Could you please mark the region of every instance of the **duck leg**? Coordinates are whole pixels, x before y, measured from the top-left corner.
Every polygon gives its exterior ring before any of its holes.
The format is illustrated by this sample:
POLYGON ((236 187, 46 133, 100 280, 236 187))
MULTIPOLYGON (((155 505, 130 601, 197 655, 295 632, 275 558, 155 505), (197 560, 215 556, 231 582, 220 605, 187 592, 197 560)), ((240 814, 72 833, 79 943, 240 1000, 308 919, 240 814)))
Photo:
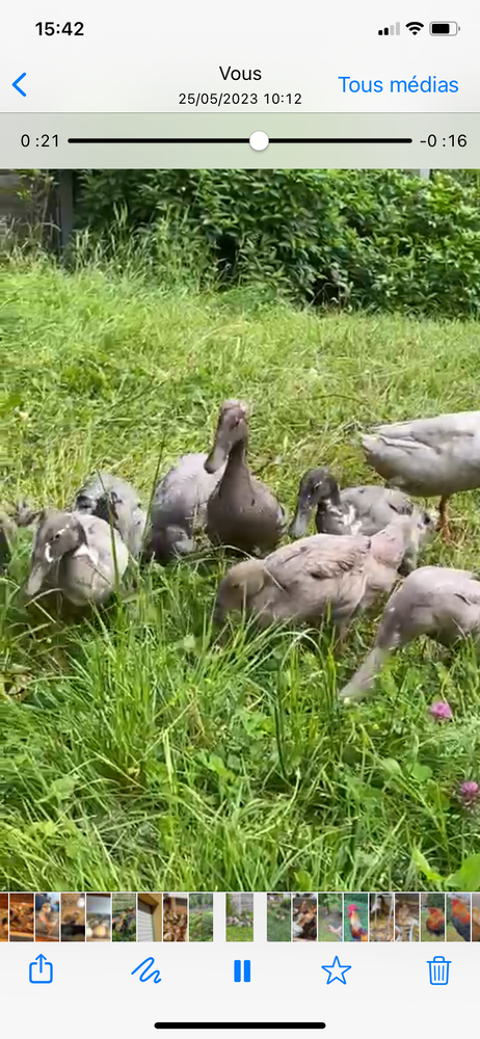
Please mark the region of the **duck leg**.
POLYGON ((441 498, 439 508, 439 523, 438 527, 441 536, 445 542, 450 543, 453 541, 449 525, 447 511, 448 497, 446 496, 441 498))

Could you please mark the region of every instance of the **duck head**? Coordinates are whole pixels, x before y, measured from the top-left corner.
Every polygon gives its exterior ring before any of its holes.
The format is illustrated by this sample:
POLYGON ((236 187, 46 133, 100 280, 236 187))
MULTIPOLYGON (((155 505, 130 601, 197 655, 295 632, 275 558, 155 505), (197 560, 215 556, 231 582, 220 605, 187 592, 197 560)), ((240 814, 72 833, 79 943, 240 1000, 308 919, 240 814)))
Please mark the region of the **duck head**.
POLYGON ((73 552, 86 542, 86 537, 84 529, 75 516, 70 513, 53 510, 49 510, 41 515, 32 555, 30 574, 25 587, 25 593, 28 598, 35 596, 60 560, 68 553, 73 552))
POLYGON ((260 592, 269 578, 262 560, 252 558, 241 562, 233 566, 223 578, 218 588, 214 612, 214 623, 222 624, 229 612, 236 612, 241 613, 249 606, 249 602, 260 592))
POLYGON ((405 521, 403 525, 406 533, 405 549, 403 559, 398 569, 400 576, 406 577, 417 567, 418 553, 432 540, 435 533, 437 522, 437 515, 436 510, 428 511, 415 507, 410 517, 399 517, 405 521))
POLYGON ((222 404, 218 420, 214 444, 204 464, 205 470, 209 473, 213 474, 225 464, 232 449, 237 444, 246 441, 248 437, 247 408, 243 402, 236 400, 227 400, 222 404))
POLYGON ((302 478, 299 485, 296 511, 289 529, 290 535, 294 538, 299 538, 305 536, 312 510, 321 506, 322 502, 330 502, 336 506, 340 502, 338 485, 328 468, 315 468, 307 471, 302 478))

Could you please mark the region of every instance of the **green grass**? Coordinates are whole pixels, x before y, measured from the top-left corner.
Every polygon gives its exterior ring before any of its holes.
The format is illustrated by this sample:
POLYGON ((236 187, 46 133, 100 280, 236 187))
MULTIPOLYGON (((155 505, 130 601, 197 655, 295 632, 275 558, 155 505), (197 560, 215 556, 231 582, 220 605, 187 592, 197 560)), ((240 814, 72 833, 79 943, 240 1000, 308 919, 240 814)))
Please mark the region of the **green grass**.
POLYGON ((247 927, 240 927, 236 925, 231 925, 226 927, 226 942, 253 942, 253 927, 245 926, 247 927))
POLYGON ((292 927, 291 914, 291 907, 288 901, 287 903, 275 905, 271 903, 267 904, 267 940, 276 942, 291 941, 291 931, 292 927))
MULTIPOLYGON (((225 561, 206 547, 204 557, 166 570, 155 567, 130 574, 124 600, 72 627, 51 624, 45 616, 28 617, 17 592, 27 572, 31 534, 22 532, 8 578, 1 583, 0 614, 5 693, 0 702, 0 887, 21 890, 418 890, 428 886, 421 851, 440 886, 478 846, 478 816, 459 807, 454 793, 460 780, 479 777, 480 689, 475 650, 468 642, 449 660, 439 648, 426 643, 412 645, 389 664, 369 701, 351 709, 337 704, 335 693, 362 658, 372 636, 376 614, 356 625, 340 658, 334 659, 328 634, 272 632, 259 635, 241 626, 221 642, 211 630, 212 606, 225 561), (441 726, 428 719, 428 704, 444 695, 454 707, 454 721, 441 726), (23 702, 8 695, 13 680, 25 690, 23 702)), ((330 464, 344 484, 371 479, 356 442, 356 431, 372 422, 478 406, 479 325, 472 323, 439 323, 378 316, 319 316, 282 305, 265 307, 254 293, 197 296, 90 269, 71 275, 43 262, 15 263, 0 270, 2 368, 7 389, 0 417, 9 452, 3 494, 8 503, 21 494, 42 505, 69 503, 85 477, 100 466, 132 478, 148 501, 160 456, 162 472, 181 452, 207 449, 220 401, 227 396, 243 397, 252 405, 250 458, 252 467, 292 509, 300 474, 312 464, 330 464)), ((432 544, 427 560, 476 568, 480 535, 480 495, 476 492, 455 498, 456 547, 432 544)))

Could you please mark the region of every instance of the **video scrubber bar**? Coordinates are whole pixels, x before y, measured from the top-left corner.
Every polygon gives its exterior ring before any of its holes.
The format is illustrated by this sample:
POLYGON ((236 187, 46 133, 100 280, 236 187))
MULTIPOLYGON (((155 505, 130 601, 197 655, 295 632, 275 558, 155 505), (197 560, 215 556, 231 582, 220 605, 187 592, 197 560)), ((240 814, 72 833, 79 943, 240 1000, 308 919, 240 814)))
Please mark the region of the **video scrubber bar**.
MULTIPOLYGON (((142 144, 153 145, 175 145, 179 144, 194 145, 214 144, 213 145, 249 144, 251 138, 121 138, 93 137, 95 138, 68 138, 68 144, 86 145, 99 144, 138 145, 142 144)), ((345 138, 336 137, 332 138, 269 138, 269 144, 289 144, 296 145, 307 144, 334 145, 339 144, 380 145, 393 144, 404 145, 413 143, 413 138, 345 138)))

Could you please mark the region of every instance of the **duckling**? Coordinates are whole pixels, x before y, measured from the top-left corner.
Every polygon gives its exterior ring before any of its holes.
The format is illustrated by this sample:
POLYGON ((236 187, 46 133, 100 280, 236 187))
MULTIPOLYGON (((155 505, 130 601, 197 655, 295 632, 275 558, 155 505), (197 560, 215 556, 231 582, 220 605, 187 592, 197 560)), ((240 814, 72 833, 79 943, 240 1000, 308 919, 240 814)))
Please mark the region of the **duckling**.
POLYGON ((207 532, 213 544, 222 544, 249 553, 268 551, 275 547, 283 532, 286 517, 284 509, 269 489, 251 474, 246 461, 248 436, 247 407, 240 401, 226 400, 221 408, 213 447, 205 463, 205 470, 209 473, 215 473, 226 463, 226 468, 220 481, 209 499, 207 506, 207 532))
POLYGON ((133 558, 137 558, 141 551, 147 516, 141 506, 138 493, 132 485, 118 476, 105 472, 98 472, 79 490, 72 510, 98 517, 114 526, 121 536, 133 558))
POLYGON ((440 529, 444 539, 450 540, 447 512, 448 498, 455 493, 480 487, 480 411, 447 414, 376 427, 371 433, 362 437, 362 443, 368 462, 390 485, 414 495, 440 497, 440 529))
POLYGON ((390 654, 421 635, 426 635, 444 645, 449 646, 459 639, 480 633, 480 584, 477 576, 473 572, 432 566, 425 566, 411 573, 390 598, 385 608, 372 649, 360 667, 339 695, 342 700, 357 701, 365 697, 390 654))
POLYGON ((153 557, 159 562, 167 562, 173 558, 190 554, 196 549, 195 535, 199 533, 205 528, 207 519, 207 502, 223 475, 226 463, 212 474, 206 472, 205 463, 208 457, 206 453, 190 453, 180 457, 177 462, 158 483, 153 496, 151 520, 145 548, 145 556, 149 558, 153 557))
POLYGON ((30 573, 25 588, 26 596, 30 599, 43 590, 58 590, 63 598, 75 606, 84 606, 103 603, 108 599, 127 567, 129 556, 126 546, 117 531, 102 519, 79 511, 67 512, 48 510, 41 514, 33 548, 30 573))
POLYGON ((329 613, 342 638, 354 615, 370 607, 380 593, 390 592, 398 576, 398 570, 408 552, 417 548, 428 537, 428 527, 420 514, 398 517, 383 530, 370 538, 360 535, 339 537, 332 535, 317 534, 278 549, 263 560, 250 559, 233 566, 219 584, 215 613, 217 621, 222 622, 229 611, 246 612, 254 615, 262 628, 276 622, 294 621, 316 624, 329 613))
POLYGON ((316 507, 315 525, 318 533, 338 535, 359 534, 370 536, 385 528, 396 515, 411 515, 415 506, 410 498, 395 488, 391 489, 380 485, 349 487, 340 491, 338 483, 328 468, 309 469, 302 478, 299 485, 296 512, 290 527, 290 535, 295 538, 302 537, 306 534, 312 510, 316 507))

